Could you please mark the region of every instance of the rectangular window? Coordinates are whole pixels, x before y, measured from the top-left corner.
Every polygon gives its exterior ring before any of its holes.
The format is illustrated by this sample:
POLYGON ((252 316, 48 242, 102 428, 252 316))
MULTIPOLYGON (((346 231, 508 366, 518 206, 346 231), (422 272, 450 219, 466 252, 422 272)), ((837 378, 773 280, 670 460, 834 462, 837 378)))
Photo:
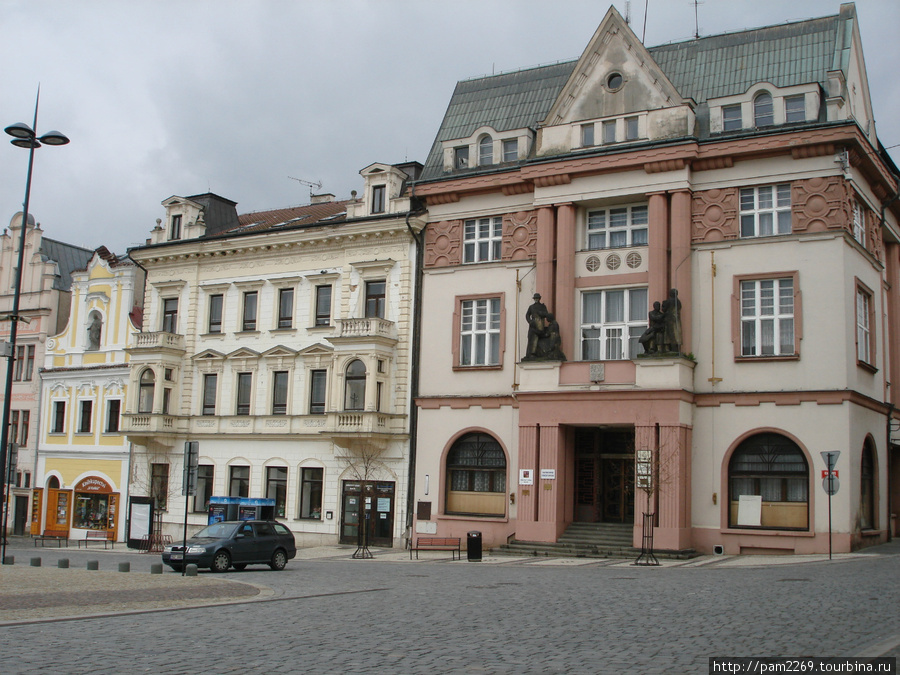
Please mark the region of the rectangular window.
POLYGON ((857 358, 860 362, 872 365, 874 360, 871 340, 872 333, 871 329, 872 323, 872 296, 868 291, 860 287, 857 287, 856 296, 856 328, 857 358))
POLYGON ((496 365, 500 363, 500 298, 490 298, 488 299, 468 300, 461 302, 460 353, 460 366, 479 366, 496 365))
POLYGON ((300 502, 299 518, 304 519, 321 519, 321 511, 323 488, 323 468, 301 468, 300 502))
POLYGON ((163 301, 163 312, 162 331, 175 334, 177 330, 178 302, 178 298, 165 298, 163 301))
POLYGON ((633 359, 642 352, 638 339, 648 326, 648 292, 646 288, 636 288, 583 292, 582 297, 582 323, 581 328, 582 360, 588 361, 633 359))
POLYGON ((861 205, 858 201, 854 200, 852 205, 853 213, 853 235, 859 244, 865 247, 865 220, 863 207, 861 205))
POLYGON ((471 263, 496 261, 501 259, 502 232, 502 217, 497 217, 468 220, 464 222, 464 252, 463 263, 471 263))
POLYGON ((217 381, 217 374, 204 374, 203 379, 202 415, 215 415, 216 411, 217 381))
POLYGON ((616 143, 616 121, 604 121, 602 124, 602 142, 605 144, 616 143))
POLYGON ((635 116, 636 117, 629 117, 625 118, 625 140, 636 140, 639 136, 639 118, 635 116))
POLYGON ((194 513, 204 513, 208 512, 210 499, 213 491, 214 465, 201 465, 197 466, 197 481, 193 507, 194 513))
POLYGON ((167 501, 169 489, 169 465, 161 463, 153 463, 151 466, 151 478, 150 495, 154 502, 156 509, 164 511, 167 509, 167 501))
POLYGON ((285 516, 285 512, 287 485, 287 474, 288 472, 286 467, 267 467, 266 488, 266 498, 275 500, 275 516, 282 518, 285 516))
POLYGON ((224 295, 220 294, 209 295, 208 328, 208 333, 222 333, 223 300, 224 295))
POLYGON ((255 331, 257 326, 257 307, 258 293, 255 291, 248 291, 243 294, 242 329, 242 331, 255 331))
POLYGON ((316 310, 315 323, 316 326, 330 326, 331 318, 332 285, 321 285, 316 287, 316 303, 315 312, 316 310))
POLYGON ((19 429, 19 417, 20 411, 14 410, 10 412, 9 435, 10 442, 14 443, 18 443, 19 429))
POLYGON ((386 185, 377 185, 372 187, 372 204, 371 213, 375 214, 384 213, 385 211, 385 201, 386 185))
POLYGON ((273 390, 272 415, 285 415, 287 410, 289 379, 289 375, 288 371, 278 371, 273 373, 273 390))
POLYGON ((252 377, 252 373, 237 373, 237 388, 236 415, 249 415, 251 406, 252 377))
POLYGON ((112 399, 107 402, 106 433, 115 433, 119 432, 120 426, 121 400, 117 399, 112 399))
POLYGON ((249 492, 250 470, 250 466, 230 466, 229 496, 236 497, 249 497, 249 492))
POLYGON ((53 413, 51 429, 51 433, 64 433, 65 429, 66 401, 54 401, 53 406, 53 413))
POLYGON ((639 205, 589 211, 587 222, 587 249, 592 250, 638 246, 646 246, 648 242, 648 207, 644 205, 639 205))
POLYGON ((740 104, 735 104, 737 105, 722 106, 723 128, 724 131, 735 131, 743 129, 742 118, 742 109, 740 104))
POLYGON ((17 345, 16 351, 14 373, 13 381, 31 381, 33 376, 34 361, 35 355, 35 345, 17 345))
POLYGON ((162 414, 165 415, 169 414, 170 408, 171 393, 172 389, 170 388, 164 388, 163 391, 162 410, 162 414))
POLYGON ((780 356, 795 354, 794 333, 794 283, 792 278, 782 279, 752 280, 742 281, 740 287, 741 317, 741 355, 749 357, 754 356, 780 356))
POLYGON ((740 189, 740 209, 741 237, 757 237, 788 234, 792 232, 791 217, 791 184, 774 185, 740 189))
POLYGON ((182 216, 183 215, 180 214, 171 216, 170 233, 169 240, 179 240, 181 236, 182 216))
POLYGON ((369 281, 365 284, 366 295, 365 306, 365 316, 368 318, 384 318, 385 314, 385 298, 386 282, 383 280, 369 281))
POLYGON ((593 123, 581 125, 581 147, 590 147, 594 145, 594 131, 595 127, 593 123))
POLYGON ((806 119, 805 96, 803 95, 784 97, 785 113, 785 119, 786 123, 804 122, 806 119))
POLYGON ((454 164, 456 169, 464 169, 469 167, 469 146, 461 146, 454 149, 454 164))
POLYGON ((277 328, 284 329, 288 329, 293 327, 294 288, 283 288, 279 290, 279 300, 278 313, 277 328))
MULTIPOLYGON (((28 443, 28 439, 30 422, 30 411, 26 410, 19 411, 14 423, 18 430, 10 433, 10 440, 18 444, 22 447, 27 447, 28 443)), ((14 415, 17 411, 13 411, 14 415)))
POLYGON ((518 139, 504 139, 502 143, 503 162, 512 162, 518 160, 518 139))
POLYGON ((91 433, 92 419, 93 401, 89 400, 82 400, 79 407, 80 409, 79 414, 78 433, 91 433))
POLYGON ((327 370, 314 370, 310 372, 310 401, 309 414, 325 414, 327 370))

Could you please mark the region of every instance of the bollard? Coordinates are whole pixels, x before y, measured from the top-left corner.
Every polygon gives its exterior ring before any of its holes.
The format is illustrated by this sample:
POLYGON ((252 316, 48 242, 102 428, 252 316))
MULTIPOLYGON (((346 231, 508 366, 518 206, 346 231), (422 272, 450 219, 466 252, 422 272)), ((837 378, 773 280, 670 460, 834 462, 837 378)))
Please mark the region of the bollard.
POLYGON ((99 562, 95 560, 91 560, 87 561, 87 570, 92 571, 100 570, 99 569, 99 562))
POLYGON ((6 556, 3 560, 3 565, 14 565, 15 563, 15 557, 13 556, 6 556))
POLYGON ((128 562, 120 562, 118 565, 118 571, 121 572, 129 572, 130 570, 130 563, 128 562))
POLYGON ((68 569, 70 565, 69 564, 69 559, 64 558, 58 560, 58 568, 63 569, 68 569))
POLYGON ((162 563, 155 563, 151 565, 151 574, 161 575, 163 572, 163 567, 162 563))
POLYGON ((40 556, 35 558, 31 558, 30 561, 30 566, 35 567, 40 567, 41 565, 41 560, 40 556))
POLYGON ((185 576, 198 576, 198 568, 196 564, 188 564, 185 569, 185 576))

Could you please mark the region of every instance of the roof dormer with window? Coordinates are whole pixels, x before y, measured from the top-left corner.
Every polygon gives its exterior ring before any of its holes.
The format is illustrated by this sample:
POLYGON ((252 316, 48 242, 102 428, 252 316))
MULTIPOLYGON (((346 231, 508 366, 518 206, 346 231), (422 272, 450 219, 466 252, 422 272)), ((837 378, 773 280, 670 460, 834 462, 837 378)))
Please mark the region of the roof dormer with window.
POLYGON ((785 87, 777 87, 767 82, 760 82, 751 87, 744 93, 739 95, 709 99, 710 133, 727 133, 808 122, 818 121, 821 105, 821 90, 818 84, 814 83, 785 87))
POLYGON ((481 126, 470 136, 459 139, 453 139, 442 142, 443 156, 443 167, 445 172, 494 167, 501 167, 520 161, 530 154, 532 143, 532 132, 528 129, 515 129, 499 132, 489 126, 481 126))

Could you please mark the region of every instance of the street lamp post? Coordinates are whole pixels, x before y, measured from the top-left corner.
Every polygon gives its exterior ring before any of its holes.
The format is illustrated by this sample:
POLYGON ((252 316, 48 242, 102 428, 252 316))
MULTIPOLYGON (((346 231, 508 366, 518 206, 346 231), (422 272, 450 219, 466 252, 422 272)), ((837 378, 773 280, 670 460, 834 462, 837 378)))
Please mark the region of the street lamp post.
POLYGON ((14 276, 13 306, 7 319, 11 322, 8 359, 2 415, 0 419, 0 481, 0 511, 2 511, 2 531, 0 531, 0 562, 5 562, 6 556, 8 501, 8 487, 11 483, 7 463, 9 456, 9 433, 13 379, 13 370, 15 355, 18 323, 22 318, 19 313, 23 264, 24 258, 34 155, 34 151, 42 145, 66 145, 70 140, 59 131, 51 131, 39 137, 36 133, 39 97, 39 90, 35 106, 33 127, 21 122, 5 127, 5 132, 13 137, 12 144, 29 150, 29 156, 16 270, 14 276))

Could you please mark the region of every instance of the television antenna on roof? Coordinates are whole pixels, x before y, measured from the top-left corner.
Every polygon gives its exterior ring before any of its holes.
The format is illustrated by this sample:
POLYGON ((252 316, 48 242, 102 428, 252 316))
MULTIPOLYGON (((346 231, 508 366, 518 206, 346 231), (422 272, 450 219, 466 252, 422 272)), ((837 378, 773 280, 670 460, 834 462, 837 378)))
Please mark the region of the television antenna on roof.
POLYGON ((310 191, 310 203, 312 200, 313 190, 320 190, 323 185, 321 181, 317 182, 312 182, 297 178, 288 176, 288 178, 308 187, 310 191))

